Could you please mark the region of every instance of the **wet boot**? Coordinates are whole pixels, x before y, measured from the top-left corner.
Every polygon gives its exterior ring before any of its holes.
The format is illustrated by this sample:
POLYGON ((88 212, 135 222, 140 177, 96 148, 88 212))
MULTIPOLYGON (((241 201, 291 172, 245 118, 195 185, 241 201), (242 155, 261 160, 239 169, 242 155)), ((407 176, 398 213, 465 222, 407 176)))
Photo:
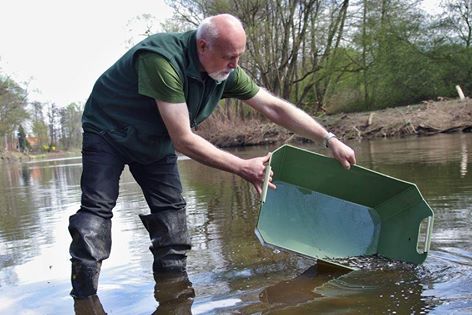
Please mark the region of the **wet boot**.
POLYGON ((164 272, 181 272, 186 270, 186 253, 191 247, 187 229, 185 208, 180 210, 169 210, 147 215, 140 215, 140 218, 150 235, 151 243, 150 250, 154 256, 153 269, 153 273, 164 272))
POLYGON ((98 286, 98 282, 102 261, 109 257, 111 246, 111 220, 102 218, 93 214, 79 211, 69 219, 69 231, 72 237, 70 248, 72 267, 71 279, 72 287, 71 295, 76 298, 85 298, 96 294, 98 286))
POLYGON ((178 314, 176 315, 192 314, 191 309, 195 295, 195 292, 186 272, 162 272, 153 274, 156 282, 154 294, 156 300, 159 304, 158 308, 152 315, 165 314, 178 314))
POLYGON ((72 265, 71 278, 72 288, 73 288, 69 295, 73 296, 76 299, 85 299, 97 293, 98 283, 101 265, 101 263, 89 262, 82 261, 71 259, 72 265))

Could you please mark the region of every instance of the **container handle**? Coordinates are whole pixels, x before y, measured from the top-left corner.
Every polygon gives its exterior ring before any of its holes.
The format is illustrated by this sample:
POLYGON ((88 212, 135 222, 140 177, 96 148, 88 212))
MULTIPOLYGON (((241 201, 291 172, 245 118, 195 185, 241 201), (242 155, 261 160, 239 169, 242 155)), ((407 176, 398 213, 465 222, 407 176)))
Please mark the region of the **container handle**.
POLYGON ((270 164, 268 164, 265 169, 265 172, 263 185, 262 189, 261 198, 262 203, 265 203, 268 187, 271 168, 270 164))
POLYGON ((429 252, 431 240, 432 231, 433 221, 433 216, 429 216, 428 219, 428 221, 426 233, 425 244, 424 246, 425 252, 429 252))
MULTIPOLYGON (((433 221, 434 221, 433 216, 428 216, 427 218, 427 222, 424 239, 422 240, 418 239, 417 248, 417 252, 421 254, 424 253, 429 252, 431 240, 433 221), (423 245, 422 247, 421 249, 421 245, 423 245)), ((422 231, 421 226, 422 225, 424 221, 424 219, 420 225, 420 233, 418 236, 420 239, 421 229, 422 231)))

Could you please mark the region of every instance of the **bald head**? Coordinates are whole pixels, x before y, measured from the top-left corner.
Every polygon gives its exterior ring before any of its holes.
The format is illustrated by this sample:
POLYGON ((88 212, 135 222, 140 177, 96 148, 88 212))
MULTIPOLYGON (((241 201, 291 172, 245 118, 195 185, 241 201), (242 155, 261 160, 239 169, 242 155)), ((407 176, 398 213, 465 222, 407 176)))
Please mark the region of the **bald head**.
POLYGON ((228 14, 223 14, 205 18, 197 29, 196 44, 201 67, 210 77, 219 82, 226 80, 230 74, 238 65, 240 56, 244 53, 246 44, 246 35, 240 20, 233 16, 228 14))
POLYGON ((199 26, 197 30, 197 40, 202 39, 206 41, 209 45, 213 46, 216 41, 220 41, 224 42, 233 39, 240 40, 246 40, 246 35, 242 24, 240 20, 236 17, 232 15, 228 14, 218 14, 220 15, 211 16, 204 19, 199 26))

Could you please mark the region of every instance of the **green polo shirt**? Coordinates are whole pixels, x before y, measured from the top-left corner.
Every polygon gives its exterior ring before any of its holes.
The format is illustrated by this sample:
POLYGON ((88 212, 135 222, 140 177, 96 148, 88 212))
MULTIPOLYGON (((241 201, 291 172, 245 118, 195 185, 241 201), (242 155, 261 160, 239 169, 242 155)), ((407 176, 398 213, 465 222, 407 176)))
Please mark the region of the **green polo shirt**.
MULTIPOLYGON (((151 97, 154 99, 172 103, 184 103, 186 102, 182 80, 167 59, 158 54, 151 52, 144 52, 138 55, 136 65, 138 76, 138 93, 145 96, 151 97)), ((223 98, 236 98, 245 100, 254 96, 260 90, 257 85, 240 67, 236 67, 234 79, 229 82, 225 87, 223 98)))

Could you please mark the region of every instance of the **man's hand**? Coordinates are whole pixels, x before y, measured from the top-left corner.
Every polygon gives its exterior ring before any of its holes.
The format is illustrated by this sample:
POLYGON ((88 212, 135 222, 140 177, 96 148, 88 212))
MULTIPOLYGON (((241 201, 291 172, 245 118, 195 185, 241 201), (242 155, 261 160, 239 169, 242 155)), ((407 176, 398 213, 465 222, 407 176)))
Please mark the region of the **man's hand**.
POLYGON ((352 165, 356 164, 356 160, 354 151, 348 146, 336 138, 333 138, 329 140, 328 146, 331 150, 333 157, 337 159, 345 169, 350 169, 351 165, 352 165))
MULTIPOLYGON (((239 177, 240 176, 249 182, 253 184, 258 194, 261 195, 265 174, 265 169, 270 158, 270 152, 266 156, 260 157, 244 160, 243 166, 238 173, 239 177)), ((276 187, 272 182, 273 171, 269 175, 269 180, 268 187, 275 189, 276 187)))
MULTIPOLYGON (((156 101, 159 110, 176 150, 203 164, 236 174, 253 184, 260 196, 262 191, 262 187, 265 175, 265 168, 270 156, 270 152, 266 156, 249 159, 243 159, 215 147, 206 140, 195 134, 191 131, 190 126, 188 109, 185 103, 169 103, 161 101, 156 101)), ((272 179, 272 171, 269 177, 269 187, 275 188, 275 185, 271 183, 272 179)))
MULTIPOLYGON (((252 98, 244 101, 249 105, 272 121, 306 138, 316 141, 323 139, 327 132, 320 124, 305 112, 286 101, 272 95, 263 89, 260 89, 258 93, 252 98)), ((337 139, 333 138, 329 140, 329 145, 335 158, 347 169, 356 163, 354 151, 349 147, 337 139)))

